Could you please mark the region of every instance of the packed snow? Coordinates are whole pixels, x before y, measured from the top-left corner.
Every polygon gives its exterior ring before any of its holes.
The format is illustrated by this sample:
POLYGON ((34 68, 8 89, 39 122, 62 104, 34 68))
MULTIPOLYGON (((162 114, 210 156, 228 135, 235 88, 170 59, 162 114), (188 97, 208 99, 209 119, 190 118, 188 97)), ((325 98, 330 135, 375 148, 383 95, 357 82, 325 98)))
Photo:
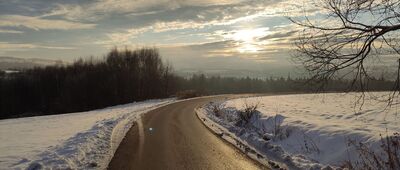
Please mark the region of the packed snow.
POLYGON ((175 99, 166 99, 164 100, 153 100, 122 105, 92 111, 57 115, 12 119, 0 120, 0 169, 101 169, 105 169, 123 138, 134 122, 138 120, 143 113, 160 106, 173 102, 175 99))
POLYGON ((222 127, 219 131, 228 134, 233 134, 237 139, 266 156, 268 159, 282 163, 290 169, 321 169, 340 166, 346 161, 354 161, 359 157, 353 145, 349 145, 349 141, 353 141, 366 143, 371 149, 376 151, 381 150, 381 136, 392 135, 396 132, 400 132, 398 112, 398 106, 387 107, 387 102, 381 100, 387 98, 387 93, 381 92, 367 93, 363 99, 361 93, 352 93, 348 94, 340 93, 312 94, 270 96, 245 98, 230 100, 217 104, 213 103, 208 105, 203 108, 203 114, 216 123, 213 127, 222 127), (254 114, 246 125, 238 123, 240 111, 244 109, 246 105, 253 105, 258 104, 258 107, 254 114), (220 110, 217 115, 215 110, 220 110))

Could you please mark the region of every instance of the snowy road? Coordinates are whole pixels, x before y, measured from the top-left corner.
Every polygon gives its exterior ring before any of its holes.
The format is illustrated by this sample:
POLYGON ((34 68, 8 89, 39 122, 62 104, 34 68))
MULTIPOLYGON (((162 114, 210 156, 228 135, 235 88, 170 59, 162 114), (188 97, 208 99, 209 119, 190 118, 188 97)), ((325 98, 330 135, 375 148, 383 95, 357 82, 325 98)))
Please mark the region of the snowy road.
POLYGON ((143 117, 141 122, 134 125, 129 131, 121 143, 109 166, 109 169, 263 169, 259 164, 250 159, 240 151, 228 144, 212 133, 199 121, 194 112, 195 108, 207 103, 213 101, 225 98, 227 96, 220 96, 218 97, 200 98, 178 102, 156 109, 148 113, 143 117))

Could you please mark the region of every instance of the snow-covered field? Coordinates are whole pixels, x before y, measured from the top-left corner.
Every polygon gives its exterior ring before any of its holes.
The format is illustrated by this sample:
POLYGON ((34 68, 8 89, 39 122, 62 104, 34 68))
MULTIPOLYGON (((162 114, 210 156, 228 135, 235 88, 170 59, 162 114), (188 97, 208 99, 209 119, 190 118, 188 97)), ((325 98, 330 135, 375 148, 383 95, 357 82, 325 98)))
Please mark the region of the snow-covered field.
POLYGON ((211 104, 203 108, 203 114, 222 127, 223 133, 229 133, 234 135, 235 137, 274 161, 281 162, 291 169, 322 169, 328 165, 335 166, 339 166, 347 160, 353 161, 360 157, 354 149, 354 146, 348 145, 348 141, 366 142, 371 149, 376 150, 380 150, 381 136, 391 135, 396 132, 400 132, 400 120, 397 105, 387 109, 387 102, 379 102, 375 99, 387 93, 367 93, 364 102, 360 110, 360 105, 355 103, 361 94, 357 93, 344 94, 340 93, 328 93, 326 94, 311 94, 291 95, 271 96, 247 98, 230 100, 220 104, 221 112, 217 117, 211 104), (250 105, 258 103, 257 111, 246 126, 241 126, 237 124, 239 110, 243 110, 246 103, 250 105))
POLYGON ((173 102, 174 98, 164 100, 153 100, 122 105, 91 111, 58 115, 0 120, 0 169, 33 169, 37 168, 52 169, 105 169, 111 159, 119 144, 135 120, 140 119, 140 115, 154 108, 173 102))

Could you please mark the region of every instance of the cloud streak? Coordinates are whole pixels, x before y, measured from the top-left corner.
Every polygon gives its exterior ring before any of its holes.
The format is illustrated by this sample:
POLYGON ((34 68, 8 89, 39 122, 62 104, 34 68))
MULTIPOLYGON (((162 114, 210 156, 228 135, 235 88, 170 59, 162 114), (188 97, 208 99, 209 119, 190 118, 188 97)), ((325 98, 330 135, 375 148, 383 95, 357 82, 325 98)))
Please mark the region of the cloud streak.
POLYGON ((21 34, 25 32, 22 31, 12 30, 0 29, 0 33, 15 34, 21 34))
POLYGON ((14 43, 4 42, 0 42, 0 49, 4 50, 13 51, 22 51, 32 49, 47 49, 64 50, 69 50, 74 49, 76 48, 70 47, 52 46, 40 45, 36 44, 24 43, 14 43))
POLYGON ((82 20, 86 20, 95 21, 109 17, 113 15, 130 15, 151 14, 156 13, 160 11, 172 10, 183 7, 188 6, 199 6, 222 5, 236 4, 243 0, 187 0, 183 1, 179 0, 134 0, 136 1, 128 0, 99 0, 87 3, 75 4, 57 4, 56 7, 49 12, 42 16, 62 16, 68 19, 77 21, 82 20))
POLYGON ((74 22, 67 21, 63 20, 49 19, 45 19, 38 17, 27 16, 17 15, 1 15, 0 18, 0 27, 22 27, 29 28, 35 30, 64 30, 85 29, 90 29, 94 28, 97 24, 90 24, 74 22))

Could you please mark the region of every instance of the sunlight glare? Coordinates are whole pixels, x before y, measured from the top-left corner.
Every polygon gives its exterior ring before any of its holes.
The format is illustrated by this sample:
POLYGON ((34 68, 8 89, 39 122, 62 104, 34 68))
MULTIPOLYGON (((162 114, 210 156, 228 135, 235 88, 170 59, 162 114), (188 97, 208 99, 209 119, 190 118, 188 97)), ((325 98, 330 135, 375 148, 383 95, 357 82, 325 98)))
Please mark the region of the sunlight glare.
POLYGON ((262 48, 259 47, 260 43, 257 39, 262 37, 268 34, 268 28, 259 28, 255 29, 248 29, 235 31, 235 32, 231 34, 229 38, 230 38, 238 42, 238 45, 237 50, 241 53, 255 53, 262 49, 262 48))
POLYGON ((249 29, 247 30, 240 30, 233 33, 232 38, 237 41, 254 42, 256 38, 261 37, 265 35, 267 30, 265 29, 249 29))

